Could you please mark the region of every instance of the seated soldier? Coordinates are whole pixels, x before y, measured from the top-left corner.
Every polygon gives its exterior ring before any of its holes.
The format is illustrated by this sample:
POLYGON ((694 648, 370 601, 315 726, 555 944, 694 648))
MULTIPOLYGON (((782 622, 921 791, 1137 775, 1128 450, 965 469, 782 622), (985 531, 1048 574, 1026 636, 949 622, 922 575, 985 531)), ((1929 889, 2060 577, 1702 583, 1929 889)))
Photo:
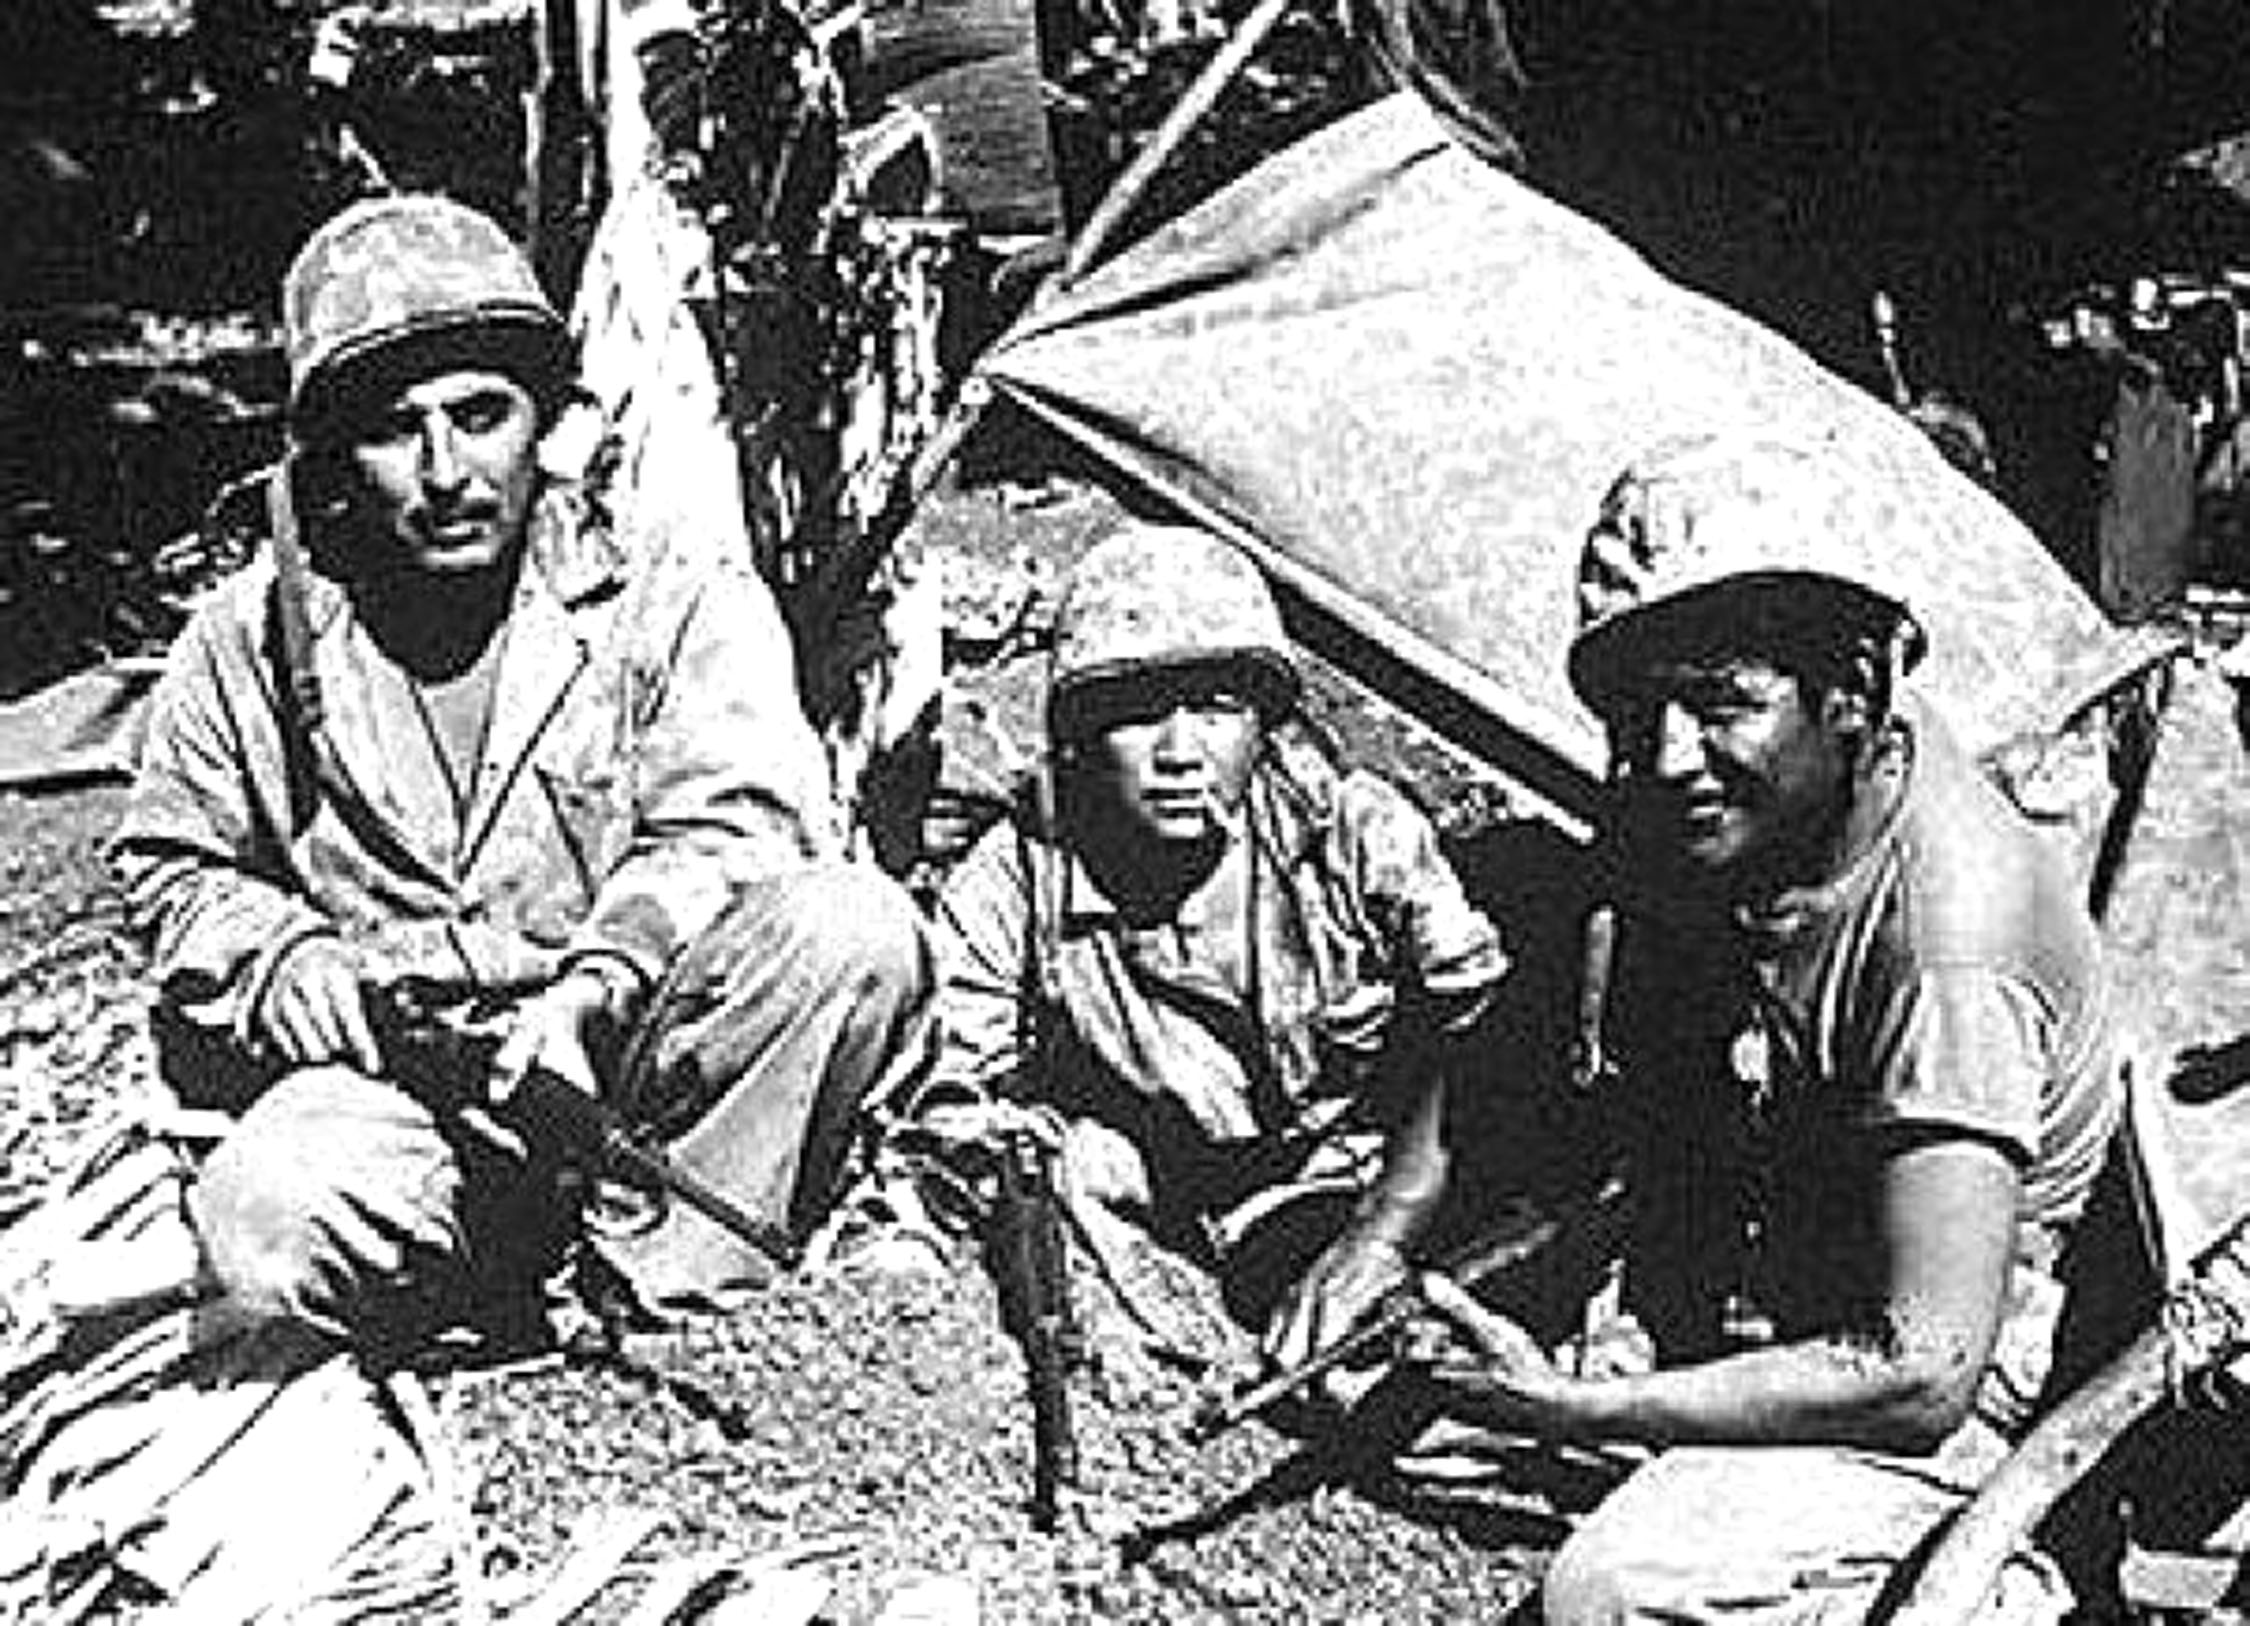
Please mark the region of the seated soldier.
POLYGON ((1072 571, 1060 605, 1045 706, 1051 760, 1040 793, 969 852, 938 900, 938 1045, 922 1100, 996 1099, 1027 1109, 1058 1132, 1065 1193, 1133 1226, 1220 1281, 1236 1322, 1269 1328, 1268 1354, 1291 1363, 1334 1338, 1395 1281, 1441 1190, 1447 1152, 1440 1119, 1447 1087, 1463 1081, 1461 1044, 1483 1017, 1507 966, 1495 929, 1466 899, 1423 814, 1379 777, 1341 770, 1298 713, 1301 679, 1265 584, 1243 556, 1199 531, 1132 523, 1092 547, 1072 571))
MULTIPOLYGON (((877 872, 845 863, 819 746, 798 704, 788 640, 772 601, 748 569, 680 570, 666 537, 613 524, 597 494, 547 475, 538 449, 574 384, 567 334, 519 251, 482 215, 434 196, 354 204, 315 232, 284 283, 291 454, 271 484, 263 555, 209 598, 177 642, 154 700, 114 859, 153 949, 163 1069, 183 1098, 241 1113, 198 1177, 191 1206, 213 1284, 239 1307, 358 1342, 413 1340, 507 1266, 532 1232, 560 1233, 550 1181, 481 1116, 536 1066, 611 1099, 707 1183, 758 1217, 802 1234, 831 1195, 856 1107, 927 999, 921 925, 905 895, 877 872), (392 1017, 407 1003, 491 1040, 443 1103, 409 1087, 392 1017)), ((755 1247, 684 1210, 612 1246, 647 1299, 718 1300, 766 1271, 755 1247)))
MULTIPOLYGON (((1857 1620, 2005 1455, 2046 1379, 2061 1296, 2057 1273, 2122 1109, 2121 1075, 2093 924, 2063 866, 1900 682, 1924 645, 1914 614, 1857 562, 1878 557, 1885 505, 1829 457, 1797 448, 1711 439, 1663 448, 1619 480, 1585 549, 1571 681, 1610 731, 1623 879, 1611 1051, 1624 1070, 1624 1128, 1636 1213, 1624 1287, 1658 1354, 1654 1369, 1591 1376, 1562 1371, 1520 1328, 1433 1278, 1437 1321, 1418 1354, 1448 1412, 1510 1435, 1657 1448, 1566 1542, 1545 1581, 1548 1620, 1857 1620)), ((1990 1619, 2053 1619, 2068 1601, 2051 1563, 2028 1551, 2010 1561, 1990 1619)))

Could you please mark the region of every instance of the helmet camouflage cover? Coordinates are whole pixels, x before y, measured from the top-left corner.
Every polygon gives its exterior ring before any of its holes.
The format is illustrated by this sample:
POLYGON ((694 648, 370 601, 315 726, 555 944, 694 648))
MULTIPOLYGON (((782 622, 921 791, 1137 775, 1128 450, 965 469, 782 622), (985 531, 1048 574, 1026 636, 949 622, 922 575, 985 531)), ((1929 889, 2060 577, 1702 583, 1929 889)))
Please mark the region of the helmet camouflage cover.
POLYGON ((1048 697, 1049 732, 1060 739, 1078 731, 1092 693, 1169 669, 1213 665, 1228 667, 1263 713, 1273 716, 1293 707, 1301 690, 1300 676, 1272 596, 1254 564, 1244 554, 1199 529, 1136 522, 1126 525, 1089 549, 1073 567, 1057 615, 1048 697))
POLYGON ((521 251, 496 223, 470 207, 434 194, 377 197, 350 205, 318 228, 297 254, 284 279, 282 304, 293 422, 300 436, 316 431, 341 407, 372 398, 428 373, 457 367, 487 369, 513 376, 543 402, 552 402, 573 374, 569 334, 521 251))
POLYGON ((1737 652, 1875 643, 1901 672, 1921 657, 1925 639, 1909 608, 1877 583, 1885 536, 1900 522, 1895 503, 1833 453, 1785 442, 1713 435, 1665 443, 1634 462, 1609 490, 1584 546, 1578 575, 1579 629, 1569 653, 1569 676, 1580 697, 1599 712, 1647 662, 1721 646, 1737 652))

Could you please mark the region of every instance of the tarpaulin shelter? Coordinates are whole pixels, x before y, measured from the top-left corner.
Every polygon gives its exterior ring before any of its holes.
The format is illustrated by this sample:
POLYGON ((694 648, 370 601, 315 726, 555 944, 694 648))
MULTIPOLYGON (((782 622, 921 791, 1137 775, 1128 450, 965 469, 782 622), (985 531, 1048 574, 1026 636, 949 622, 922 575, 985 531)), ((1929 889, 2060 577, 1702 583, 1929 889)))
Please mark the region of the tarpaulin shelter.
POLYGON ((1741 426, 1819 440, 1896 492, 1900 521, 1869 568, 1895 581, 1932 632, 1928 687, 1973 751, 2056 726, 2154 653, 2153 639, 2116 630, 2032 536, 1893 411, 1766 328, 1667 279, 1612 234, 1467 152, 1418 98, 1400 93, 1315 134, 1038 306, 979 363, 991 386, 1154 492, 1227 531, 1300 597, 1462 703, 1479 747, 1565 803, 1600 774, 1601 740, 1564 681, 1578 548, 1605 489, 1638 450, 1687 431, 1741 426))

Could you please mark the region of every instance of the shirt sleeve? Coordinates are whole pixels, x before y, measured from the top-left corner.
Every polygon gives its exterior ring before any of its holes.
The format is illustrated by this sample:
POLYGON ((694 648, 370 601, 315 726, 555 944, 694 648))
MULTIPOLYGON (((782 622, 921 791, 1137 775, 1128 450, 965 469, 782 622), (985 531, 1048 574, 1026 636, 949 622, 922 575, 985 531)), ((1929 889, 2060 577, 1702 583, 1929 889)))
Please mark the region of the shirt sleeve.
POLYGON ((251 571, 201 607, 175 642, 150 701, 125 811, 108 853, 136 929, 148 943, 159 996, 172 1013, 206 1035, 245 1042, 257 1000, 281 955, 310 935, 333 929, 321 911, 287 884, 279 829, 286 818, 287 770, 268 684, 258 666, 257 608, 263 601, 265 575, 251 571))
POLYGON ((2043 1003, 2023 980, 1986 967, 1936 967, 1918 972, 1891 996, 1874 1021, 1867 1119, 1870 1124, 1938 1128, 1970 1133, 1997 1143, 2025 1165, 2038 1151, 2042 1094, 2051 1046, 2051 1019, 2043 1003))
POLYGON ((986 832, 948 879, 935 906, 934 933, 940 981, 935 1004, 936 1054, 924 1088, 927 1094, 1008 1094, 1024 1062, 1030 875, 1022 859, 1022 840, 1011 824, 1004 822, 986 832))
POLYGON ((1379 776, 1362 771, 1346 775, 1339 787, 1339 823, 1368 917, 1385 939, 1397 973, 1428 1001, 1438 1031, 1458 1034, 1474 1026, 1489 1007, 1510 966, 1499 932, 1488 916, 1469 899, 1442 852, 1430 821, 1402 792, 1379 776))

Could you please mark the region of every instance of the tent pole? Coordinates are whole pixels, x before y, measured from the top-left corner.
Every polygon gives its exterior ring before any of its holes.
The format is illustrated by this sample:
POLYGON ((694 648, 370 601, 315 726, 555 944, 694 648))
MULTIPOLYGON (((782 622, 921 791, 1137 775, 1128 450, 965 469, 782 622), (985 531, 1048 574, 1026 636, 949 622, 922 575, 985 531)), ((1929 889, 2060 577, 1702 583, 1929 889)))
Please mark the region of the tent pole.
MULTIPOLYGON (((1293 0, 1261 0, 1168 112, 1149 141, 1103 196, 1052 280, 1052 290, 1063 289, 1083 275, 1104 250, 1157 173, 1206 114, 1286 12, 1293 0)), ((884 512, 855 542, 830 559, 802 596, 799 625, 822 627, 858 587, 953 460, 991 402, 991 389, 973 368, 944 419, 895 484, 884 512)))
POLYGON ((1209 111, 1286 12, 1292 0, 1261 0, 1168 112, 1152 136, 1099 201, 1054 279, 1057 287, 1067 287, 1083 276, 1104 252, 1157 173, 1209 111))

